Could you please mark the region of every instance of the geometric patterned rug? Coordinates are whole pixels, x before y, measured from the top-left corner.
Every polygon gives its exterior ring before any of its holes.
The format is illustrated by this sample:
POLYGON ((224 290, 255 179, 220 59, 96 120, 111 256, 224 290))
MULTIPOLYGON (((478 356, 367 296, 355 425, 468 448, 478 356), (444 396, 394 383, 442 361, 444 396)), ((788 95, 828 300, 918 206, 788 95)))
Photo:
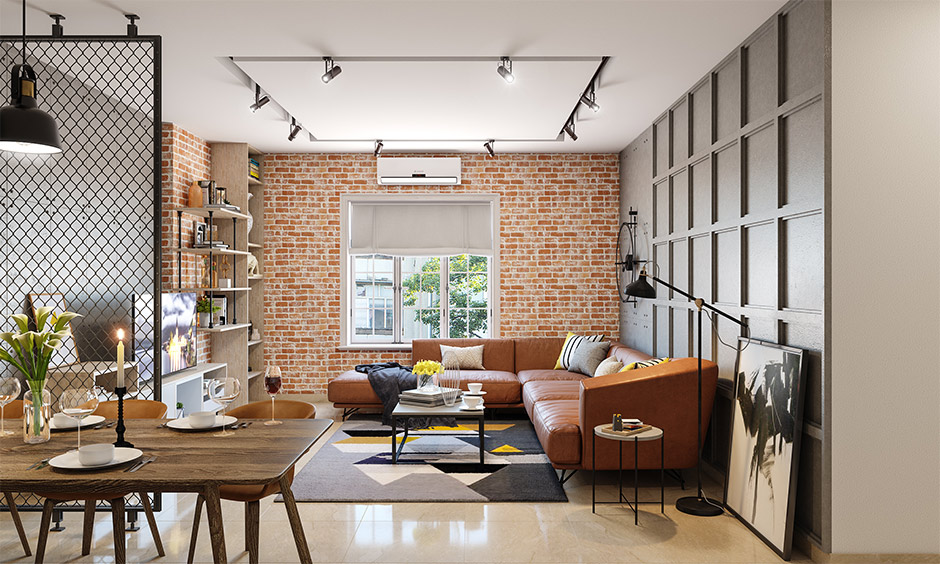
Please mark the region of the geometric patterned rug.
MULTIPOLYGON (((478 428, 476 421, 459 421, 458 427, 435 427, 411 431, 397 465, 391 462, 391 428, 369 417, 345 421, 341 427, 294 478, 292 489, 297 502, 566 502, 567 497, 528 420, 486 421, 484 428, 485 444, 484 465, 479 462, 478 428)), ((399 430, 398 443, 403 438, 399 430)))

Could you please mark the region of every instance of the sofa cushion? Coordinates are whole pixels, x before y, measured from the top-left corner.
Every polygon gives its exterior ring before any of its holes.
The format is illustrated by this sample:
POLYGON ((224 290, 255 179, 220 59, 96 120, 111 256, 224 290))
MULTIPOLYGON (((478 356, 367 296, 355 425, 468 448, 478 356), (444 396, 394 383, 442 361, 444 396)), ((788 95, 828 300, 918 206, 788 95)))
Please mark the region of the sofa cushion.
POLYGON ((563 369, 570 370, 573 356, 581 344, 585 342, 600 342, 604 340, 605 336, 601 334, 593 335, 577 335, 571 332, 568 332, 566 339, 554 366, 555 369, 563 369))
POLYGON ((620 361, 613 357, 608 357, 598 365, 598 366, 595 370, 593 377, 599 377, 618 372, 624 366, 620 361))
POLYGON ((357 372, 352 369, 331 380, 328 384, 328 401, 338 404, 375 404, 380 405, 381 401, 375 393, 369 382, 367 374, 357 372))
POLYGON ((577 372, 592 377, 598 365, 606 358, 610 346, 610 342, 591 342, 583 341, 574 351, 570 360, 568 369, 572 372, 577 372))
POLYGON ((452 354, 457 364, 457 368, 464 370, 465 369, 485 370, 483 363, 483 357, 484 345, 468 347, 454 347, 441 344, 440 347, 442 360, 448 353, 452 354))
POLYGON ((541 369, 552 369, 558 357, 565 339, 564 337, 549 337, 545 338, 535 337, 513 339, 515 346, 515 372, 519 373, 526 370, 541 369))
POLYGON ((608 356, 610 358, 615 358, 624 364, 625 366, 635 362, 649 360, 653 358, 651 355, 633 349, 619 343, 612 343, 608 356))
POLYGON ((528 385, 523 387, 523 402, 530 419, 532 418, 532 408, 534 404, 540 401, 553 400, 578 400, 580 392, 581 384, 579 380, 545 380, 532 382, 528 385))
POLYGON ((579 424, 579 400, 550 400, 540 401, 534 404, 532 422, 544 451, 549 458, 554 464, 569 465, 578 465, 581 460, 581 436, 579 424))
POLYGON ((462 390, 468 390, 467 384, 473 382, 483 383, 482 390, 487 393, 484 397, 484 403, 488 405, 495 404, 518 405, 521 401, 521 385, 515 374, 505 371, 483 370, 460 370, 460 377, 462 390))
POLYGON ((422 360, 442 361, 440 345, 460 347, 466 347, 483 345, 483 365, 486 370, 515 372, 514 342, 510 339, 413 339, 412 344, 412 364, 422 360))
POLYGON ((534 370, 525 370, 517 374, 518 380, 523 387, 529 382, 548 380, 575 380, 579 381, 587 376, 577 373, 562 370, 546 369, 536 369, 534 370))

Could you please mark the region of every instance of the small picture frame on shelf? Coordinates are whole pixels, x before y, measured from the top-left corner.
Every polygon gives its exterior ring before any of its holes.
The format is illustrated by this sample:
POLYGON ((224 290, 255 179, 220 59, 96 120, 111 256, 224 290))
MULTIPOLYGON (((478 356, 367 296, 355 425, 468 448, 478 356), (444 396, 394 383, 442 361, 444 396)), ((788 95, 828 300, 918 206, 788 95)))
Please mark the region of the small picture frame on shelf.
POLYGON ((227 324, 227 298, 224 296, 213 295, 209 297, 211 298, 213 306, 213 310, 216 307, 220 308, 212 313, 212 321, 214 326, 221 326, 227 324))

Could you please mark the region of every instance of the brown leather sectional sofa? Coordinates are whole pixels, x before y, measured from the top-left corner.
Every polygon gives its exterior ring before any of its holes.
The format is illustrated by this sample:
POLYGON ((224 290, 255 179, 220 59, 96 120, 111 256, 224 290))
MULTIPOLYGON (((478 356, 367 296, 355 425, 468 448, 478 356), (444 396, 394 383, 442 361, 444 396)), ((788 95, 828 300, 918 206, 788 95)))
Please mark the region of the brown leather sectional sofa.
MULTIPOLYGON (((462 388, 469 382, 482 382, 486 394, 485 405, 490 408, 524 407, 534 426, 542 447, 557 469, 591 469, 591 436, 594 426, 610 422, 613 412, 636 418, 664 429, 665 467, 676 469, 694 467, 697 460, 696 419, 697 358, 683 358, 646 368, 594 378, 554 368, 565 338, 518 338, 513 339, 421 339, 412 342, 412 361, 441 360, 440 345, 459 346, 484 345, 483 370, 461 370, 462 388)), ((373 391, 365 374, 349 371, 328 382, 328 398, 338 408, 381 408, 380 401, 373 391)), ((717 364, 703 360, 702 411, 702 430, 707 429, 717 385, 717 364)), ((617 469, 618 445, 613 441, 597 440, 597 469, 617 469)), ((639 468, 660 468, 659 443, 639 444, 639 468)), ((625 363, 650 359, 649 355, 613 342, 608 354, 625 363)), ((623 448, 624 468, 633 467, 634 448, 623 448)))

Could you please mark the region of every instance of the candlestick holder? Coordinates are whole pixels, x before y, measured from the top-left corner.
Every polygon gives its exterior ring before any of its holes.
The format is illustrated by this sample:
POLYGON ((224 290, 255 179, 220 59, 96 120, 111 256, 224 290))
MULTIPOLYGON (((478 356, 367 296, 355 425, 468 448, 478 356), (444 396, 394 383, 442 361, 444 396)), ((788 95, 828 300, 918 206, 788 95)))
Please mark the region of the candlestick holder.
POLYGON ((117 441, 113 442, 115 447, 125 447, 132 448, 134 445, 124 439, 124 435, 126 428, 124 423, 123 410, 123 398, 127 391, 126 387, 115 387, 114 391, 118 397, 118 418, 116 427, 117 437, 117 441))

